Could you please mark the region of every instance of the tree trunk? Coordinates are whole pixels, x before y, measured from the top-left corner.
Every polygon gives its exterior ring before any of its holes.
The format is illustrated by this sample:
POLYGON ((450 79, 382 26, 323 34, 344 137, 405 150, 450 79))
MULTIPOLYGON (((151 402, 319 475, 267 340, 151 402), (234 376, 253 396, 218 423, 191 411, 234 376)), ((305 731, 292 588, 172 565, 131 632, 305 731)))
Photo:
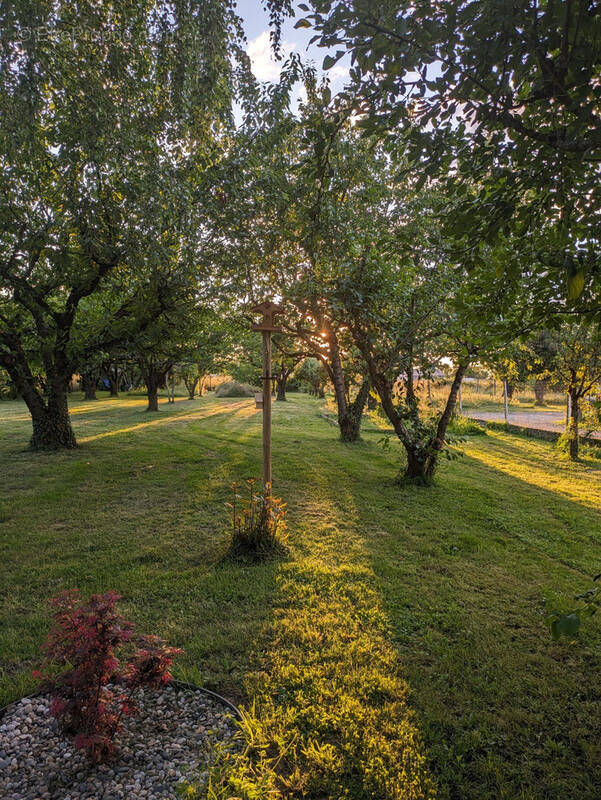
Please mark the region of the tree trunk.
POLYGON ((276 378, 277 390, 276 401, 286 401, 286 388, 288 377, 288 371, 282 371, 276 378))
POLYGON ((360 420, 355 419, 352 413, 348 412, 339 420, 340 438, 343 442, 355 442, 359 439, 360 420))
MULTIPOLYGON (((338 343, 335 331, 329 330, 330 350, 330 368, 337 408, 338 421, 341 440, 347 442, 355 442, 359 437, 361 418, 369 390, 369 380, 367 386, 365 390, 365 380, 357 399, 361 396, 361 400, 357 406, 347 403, 346 387, 338 343)), ((320 391, 320 398, 324 392, 320 391)))
POLYGON ((84 394, 84 400, 97 400, 96 394, 97 374, 91 373, 81 373, 81 383, 84 394))
POLYGON ((536 379, 535 382, 534 387, 535 401, 537 405, 544 405, 544 397, 546 386, 545 381, 536 379))
POLYGON ((76 447, 76 440, 71 425, 68 408, 67 395, 68 382, 57 379, 49 381, 49 392, 46 406, 41 408, 36 404, 35 409, 29 408, 32 414, 33 430, 30 445, 33 450, 53 450, 76 447))
POLYGON ((579 398, 577 390, 572 390, 570 394, 571 399, 570 408, 571 412, 569 426, 569 453, 570 459, 574 461, 578 460, 579 454, 579 398))
POLYGON ((68 386, 72 376, 72 370, 68 363, 63 364, 63 370, 50 372, 43 383, 46 396, 46 402, 38 388, 38 382, 32 373, 24 350, 19 340, 14 338, 12 352, 4 354, 2 365, 7 371, 14 385, 28 407, 32 419, 33 431, 30 441, 30 447, 34 450, 53 450, 76 447, 76 441, 70 422, 67 396, 68 386))
POLYGON ((175 404, 175 376, 172 374, 168 374, 166 381, 166 386, 168 398, 168 404, 175 404))
POLYGON ((450 421, 456 404, 459 390, 469 363, 460 364, 457 368, 445 407, 438 423, 435 435, 430 441, 424 440, 416 442, 405 426, 403 419, 395 406, 392 393, 393 385, 387 382, 385 377, 374 368, 373 360, 368 360, 371 378, 380 397, 383 409, 405 449, 407 458, 407 466, 401 480, 423 485, 431 483, 438 461, 438 457, 444 446, 446 433, 450 421))
POLYGON ((148 404, 146 411, 149 412, 159 412, 158 397, 158 385, 155 381, 150 380, 147 386, 147 390, 148 404))
POLYGON ((360 430, 362 418, 369 392, 371 382, 369 378, 365 378, 354 401, 346 406, 346 410, 344 416, 339 418, 340 434, 341 440, 345 442, 356 442, 360 437, 360 430))
MULTIPOLYGON (((189 394, 189 400, 194 400, 195 394, 199 379, 197 377, 193 379, 184 378, 184 383, 189 394)), ((199 391, 199 396, 201 396, 201 391, 199 391)))
POLYGON ((347 415, 347 411, 346 390, 344 377, 337 338, 335 332, 330 329, 328 335, 330 346, 330 369, 335 398, 337 403, 338 419, 339 424, 342 432, 343 422, 347 415))
POLYGON ((424 472, 425 482, 428 483, 433 479, 438 462, 439 455, 445 445, 447 429, 452 417, 457 401, 462 382, 468 367, 470 363, 464 363, 458 365, 444 410, 438 422, 436 434, 432 442, 427 447, 425 456, 420 457, 424 464, 424 472))
POLYGON ((407 481, 419 485, 428 485, 432 479, 436 463, 436 458, 431 466, 430 459, 425 455, 423 451, 417 448, 406 448, 407 465, 402 480, 403 482, 407 481))
POLYGON ((109 383, 109 391, 111 397, 117 397, 122 382, 124 370, 120 367, 114 364, 108 363, 103 366, 105 375, 109 383))
POLYGON ((158 391, 161 380, 161 374, 152 366, 144 366, 140 364, 144 381, 147 389, 147 394, 148 404, 146 410, 148 412, 159 412, 158 397, 158 391))
POLYGON ((138 362, 147 388, 148 405, 146 411, 151 412, 159 412, 158 397, 158 392, 159 388, 166 385, 166 376, 172 368, 172 364, 157 364, 151 361, 150 363, 138 362))

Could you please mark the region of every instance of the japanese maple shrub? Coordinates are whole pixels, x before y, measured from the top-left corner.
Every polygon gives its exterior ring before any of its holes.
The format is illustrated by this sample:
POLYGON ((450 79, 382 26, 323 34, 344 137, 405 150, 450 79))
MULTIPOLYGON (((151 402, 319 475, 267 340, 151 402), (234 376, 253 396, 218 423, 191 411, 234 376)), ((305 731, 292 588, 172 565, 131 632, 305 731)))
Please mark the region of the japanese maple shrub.
POLYGON ((54 696, 50 711, 59 721, 66 732, 73 736, 75 745, 86 750, 94 763, 107 759, 116 751, 115 738, 120 728, 123 716, 137 713, 136 693, 139 688, 159 688, 170 679, 170 667, 174 657, 182 651, 168 646, 157 636, 135 636, 133 625, 122 617, 116 606, 121 597, 113 592, 92 595, 86 603, 75 589, 63 592, 49 601, 53 609, 53 626, 43 647, 45 657, 41 670, 35 673, 54 696))

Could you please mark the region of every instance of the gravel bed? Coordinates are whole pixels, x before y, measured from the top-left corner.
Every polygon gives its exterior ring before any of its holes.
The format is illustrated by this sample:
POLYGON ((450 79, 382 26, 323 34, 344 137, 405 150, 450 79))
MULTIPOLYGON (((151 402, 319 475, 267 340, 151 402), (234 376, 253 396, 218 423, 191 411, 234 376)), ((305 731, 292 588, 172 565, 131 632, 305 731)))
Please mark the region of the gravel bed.
POLYGON ((162 800, 178 797, 176 787, 182 780, 204 778, 212 757, 213 747, 217 742, 228 743, 236 727, 232 712, 216 699, 198 690, 168 686, 159 692, 141 690, 138 696, 141 711, 138 715, 124 718, 122 729, 118 735, 119 752, 109 764, 92 765, 84 752, 75 748, 69 739, 62 734, 57 723, 49 713, 50 699, 45 695, 21 700, 0 718, 0 799, 6 800, 162 800))

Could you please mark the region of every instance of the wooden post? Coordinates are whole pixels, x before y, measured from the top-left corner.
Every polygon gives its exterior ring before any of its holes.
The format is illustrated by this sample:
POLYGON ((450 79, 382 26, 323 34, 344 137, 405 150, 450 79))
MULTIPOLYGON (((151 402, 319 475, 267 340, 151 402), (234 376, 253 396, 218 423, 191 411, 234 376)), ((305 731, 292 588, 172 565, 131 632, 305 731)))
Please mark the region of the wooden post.
POLYGON ((282 312, 283 308, 270 301, 265 301, 251 309, 254 313, 260 313, 264 316, 260 323, 251 324, 251 330, 262 332, 263 347, 262 352, 262 392, 263 432, 263 473, 264 491, 270 494, 272 482, 271 453, 271 385, 272 381, 271 368, 271 332, 281 332, 281 328, 277 327, 274 322, 275 315, 282 312))
POLYGON ((503 383, 504 408, 505 425, 509 423, 508 414, 508 399, 507 380, 504 380, 503 383))
POLYGON ((262 383, 263 395, 263 480, 265 492, 267 487, 271 487, 272 480, 271 463, 271 332, 267 330, 262 331, 263 341, 263 379, 262 383))

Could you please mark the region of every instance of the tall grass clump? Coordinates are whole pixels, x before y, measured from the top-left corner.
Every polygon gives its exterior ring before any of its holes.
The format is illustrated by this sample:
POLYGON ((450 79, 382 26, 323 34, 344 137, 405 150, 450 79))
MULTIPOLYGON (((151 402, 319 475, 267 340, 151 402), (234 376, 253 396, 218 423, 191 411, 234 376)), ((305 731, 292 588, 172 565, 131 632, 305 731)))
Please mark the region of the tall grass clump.
POLYGON ((233 482, 232 487, 233 496, 232 502, 226 504, 231 514, 232 541, 231 549, 234 554, 241 554, 259 556, 282 549, 284 544, 286 505, 282 500, 271 495, 271 487, 268 483, 262 495, 255 490, 255 480, 249 479, 243 484, 233 482))

